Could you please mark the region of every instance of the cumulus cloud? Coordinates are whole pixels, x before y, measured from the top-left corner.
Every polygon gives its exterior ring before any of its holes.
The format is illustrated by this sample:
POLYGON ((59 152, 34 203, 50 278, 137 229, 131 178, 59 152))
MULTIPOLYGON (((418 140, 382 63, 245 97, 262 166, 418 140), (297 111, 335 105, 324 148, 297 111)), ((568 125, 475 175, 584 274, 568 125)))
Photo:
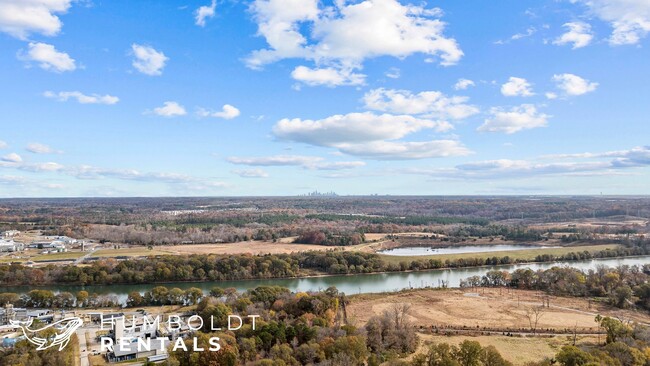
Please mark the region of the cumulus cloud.
POLYGON ((57 154, 62 152, 59 150, 54 149, 51 147, 47 145, 39 143, 29 143, 26 148, 27 151, 37 154, 57 154))
POLYGON ((216 7, 216 0, 212 0, 211 4, 206 6, 202 6, 198 8, 195 12, 195 24, 202 27, 206 26, 206 19, 215 17, 216 7))
POLYGON ((158 51, 150 46, 136 44, 132 44, 132 50, 134 57, 132 64, 135 69, 144 74, 154 76, 161 75, 166 63, 169 59, 165 56, 163 52, 158 51))
POLYGON ((65 91, 56 93, 51 91, 46 91, 43 95, 48 98, 55 99, 59 101, 67 101, 70 99, 76 99, 78 103, 85 104, 102 104, 111 105, 115 104, 119 102, 119 98, 115 96, 94 94, 88 95, 82 93, 78 91, 65 91))
POLYGON ((0 140, 0 149, 5 149, 9 146, 8 145, 5 141, 0 140))
POLYGON ((309 86, 317 86, 321 85, 331 87, 346 85, 360 85, 364 84, 366 75, 358 73, 354 73, 351 69, 343 70, 345 69, 331 67, 317 68, 311 68, 304 66, 298 66, 291 73, 292 78, 309 86))
POLYGON ((37 63, 39 67, 45 70, 61 73, 68 71, 73 71, 77 68, 75 60, 68 55, 67 53, 58 51, 53 45, 37 42, 30 42, 28 45, 28 50, 25 52, 21 51, 18 55, 18 58, 24 61, 37 63))
POLYGON ((567 96, 577 96, 585 94, 596 90, 596 89, 599 84, 595 82, 591 82, 576 75, 568 73, 563 74, 559 74, 554 75, 552 79, 556 82, 557 87, 564 92, 567 96))
POLYGON ((26 39, 30 34, 35 33, 41 34, 47 36, 53 36, 58 34, 62 28, 62 23, 58 16, 67 12, 70 7, 73 0, 2 0, 0 3, 0 31, 7 33, 19 39, 26 39))
POLYGON ((504 83, 501 87, 501 93, 505 96, 517 96, 528 97, 534 95, 531 84, 527 80, 523 78, 515 77, 510 77, 508 82, 504 83))
MULTIPOLYGON (((474 106, 467 104, 469 98, 460 96, 447 97, 443 93, 436 91, 425 91, 415 94, 406 90, 396 90, 380 88, 371 90, 364 95, 363 100, 367 109, 400 114, 423 115, 428 118, 432 118, 443 121, 452 120, 461 120, 478 113, 479 109, 474 106)), ((451 127, 443 124, 438 129, 450 128, 451 127)))
POLYGON ((576 49, 584 47, 590 44, 594 36, 591 30, 591 26, 587 23, 578 21, 576 22, 570 22, 563 25, 563 27, 567 28, 567 31, 559 37, 554 40, 552 44, 562 45, 572 44, 572 49, 576 49))
POLYGON ((473 153, 461 143, 455 140, 432 140, 434 141, 416 142, 388 141, 374 141, 363 144, 354 144, 344 143, 337 146, 340 151, 348 154, 372 159, 385 160, 402 160, 415 159, 436 158, 458 156, 465 156, 473 153))
POLYGON ((456 41, 444 35, 445 23, 438 19, 441 14, 440 9, 429 9, 422 6, 404 5, 396 0, 367 0, 356 3, 348 3, 344 1, 336 1, 333 6, 319 6, 318 0, 254 0, 250 8, 258 27, 258 34, 265 38, 269 48, 254 51, 246 60, 247 66, 257 69, 269 63, 288 58, 299 58, 314 61, 320 70, 325 67, 346 70, 353 68, 361 68, 364 60, 375 57, 388 56, 403 58, 416 53, 437 57, 442 65, 451 65, 457 63, 463 54, 456 41))
POLYGON ((475 82, 469 79, 460 78, 454 86, 454 89, 457 90, 465 90, 472 86, 475 86, 475 82))
POLYGON ((643 0, 571 0, 585 5, 593 15, 610 24, 613 29, 611 36, 609 38, 609 43, 614 46, 623 45, 636 44, 650 32, 650 2, 643 0))
POLYGON ((263 170, 259 169, 244 169, 242 170, 232 170, 231 172, 244 178, 265 178, 269 177, 269 174, 263 170))
POLYGON ((327 162, 324 158, 315 156, 289 155, 273 155, 275 156, 255 157, 230 157, 227 159, 230 163, 239 165, 260 166, 296 166, 312 170, 344 170, 364 166, 365 162, 357 161, 331 162, 327 162))
POLYGON ((154 108, 153 113, 160 116, 167 117, 173 117, 186 115, 187 113, 184 107, 178 103, 173 101, 165 101, 162 107, 154 108))
POLYGON ((240 110, 233 106, 229 104, 225 104, 220 111, 213 111, 201 108, 197 111, 197 115, 201 117, 212 117, 225 119, 229 120, 238 117, 240 114, 240 110))
POLYGON ((535 106, 530 104, 523 104, 523 105, 511 108, 510 110, 505 110, 501 108, 492 108, 490 112, 492 117, 487 119, 477 130, 481 132, 500 132, 508 134, 512 134, 524 130, 547 126, 547 121, 550 116, 538 112, 535 106))
POLYGON ((449 129, 449 124, 436 122, 426 119, 421 119, 407 115, 395 115, 385 114, 379 115, 369 112, 362 113, 351 113, 344 115, 335 115, 319 120, 304 120, 299 118, 291 119, 281 119, 273 128, 273 134, 280 139, 306 143, 321 146, 333 146, 343 143, 358 143, 389 139, 399 139, 411 133, 430 128, 434 128, 444 132, 449 129))
POLYGON ((1 160, 8 163, 21 163, 23 160, 21 156, 15 153, 12 153, 2 156, 1 160))

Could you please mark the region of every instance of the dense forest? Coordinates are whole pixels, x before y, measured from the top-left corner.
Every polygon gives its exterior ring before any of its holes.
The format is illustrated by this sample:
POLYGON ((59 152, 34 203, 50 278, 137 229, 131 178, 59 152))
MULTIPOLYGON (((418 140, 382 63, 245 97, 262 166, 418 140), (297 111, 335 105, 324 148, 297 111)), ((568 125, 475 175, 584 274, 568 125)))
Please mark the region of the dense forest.
POLYGON ((508 287, 531 290, 540 290, 556 296, 590 297, 603 298, 611 305, 621 308, 625 308, 637 306, 643 309, 650 310, 650 263, 643 266, 621 266, 617 268, 598 266, 596 270, 584 271, 569 267, 556 267, 546 270, 534 271, 530 269, 518 269, 512 272, 496 270, 490 271, 484 276, 473 276, 461 281, 461 287, 508 287))
MULTIPOLYGON (((411 197, 370 196, 362 197, 156 198, 0 199, 0 230, 11 229, 23 230, 38 229, 47 234, 63 235, 100 241, 141 245, 183 244, 188 243, 228 243, 253 240, 274 240, 285 237, 301 237, 313 240, 322 235, 327 239, 318 241, 325 245, 347 245, 356 241, 365 233, 429 232, 455 237, 474 236, 501 237, 507 240, 541 240, 543 232, 534 228, 534 224, 590 219, 607 221, 618 218, 635 216, 641 218, 650 218, 650 199, 626 197, 546 197, 538 198, 516 197, 411 197), (315 237, 309 233, 320 233, 315 237)), ((567 241, 590 240, 595 232, 602 234, 647 233, 648 227, 635 226, 615 227, 604 224, 590 231, 580 227, 566 233, 567 241)))

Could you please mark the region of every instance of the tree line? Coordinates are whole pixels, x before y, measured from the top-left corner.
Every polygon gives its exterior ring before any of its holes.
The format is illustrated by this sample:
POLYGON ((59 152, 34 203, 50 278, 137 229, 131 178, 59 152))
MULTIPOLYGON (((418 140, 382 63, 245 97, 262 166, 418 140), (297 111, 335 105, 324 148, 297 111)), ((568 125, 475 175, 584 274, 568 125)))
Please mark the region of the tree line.
MULTIPOLYGON (((129 284, 145 284, 161 282, 209 281, 253 279, 288 278, 317 274, 351 274, 466 267, 521 263, 527 261, 514 259, 509 256, 485 258, 463 258, 443 261, 439 259, 420 259, 396 263, 383 260, 379 254, 332 250, 255 256, 247 254, 227 255, 167 255, 121 261, 110 259, 99 260, 82 267, 71 265, 49 265, 37 268, 28 267, 18 263, 0 265, 0 286, 64 284, 88 285, 129 284)), ((533 262, 571 261, 639 255, 646 255, 650 253, 650 247, 622 247, 592 253, 585 251, 556 256, 552 255, 540 255, 535 258, 533 262)))
POLYGON ((637 306, 643 309, 650 310, 650 263, 642 266, 620 266, 616 268, 611 268, 604 266, 597 266, 595 270, 582 271, 571 267, 555 267, 545 270, 534 271, 529 268, 515 270, 511 272, 496 270, 489 271, 484 276, 473 276, 461 281, 461 287, 509 287, 522 289, 543 291, 556 296, 593 297, 605 299, 610 305, 621 308, 625 308, 637 306))

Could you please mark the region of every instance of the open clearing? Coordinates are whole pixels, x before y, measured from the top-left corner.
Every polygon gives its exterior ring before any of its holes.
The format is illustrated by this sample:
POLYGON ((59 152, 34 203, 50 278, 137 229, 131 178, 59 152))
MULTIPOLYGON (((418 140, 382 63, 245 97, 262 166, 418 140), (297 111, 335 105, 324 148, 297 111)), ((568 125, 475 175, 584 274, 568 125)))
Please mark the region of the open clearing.
MULTIPOLYGON (((395 304, 411 304, 409 318, 415 326, 459 327, 480 327, 518 329, 529 331, 531 326, 525 312, 533 307, 541 305, 544 294, 534 291, 495 289, 477 289, 478 294, 468 290, 454 289, 439 290, 425 289, 405 291, 398 293, 355 295, 350 298, 351 302, 347 309, 349 319, 358 325, 364 325, 369 318, 390 309, 395 304)), ((650 315, 612 308, 598 304, 591 304, 591 310, 587 299, 556 297, 551 296, 550 301, 550 308, 545 308, 538 325, 538 329, 573 330, 574 326, 585 332, 596 331, 597 327, 594 318, 596 314, 614 316, 623 319, 629 319, 639 322, 650 323, 650 315)))
MULTIPOLYGON (((574 342, 571 336, 557 336, 549 338, 545 337, 528 337, 524 338, 520 337, 494 336, 446 336, 426 334, 419 333, 419 337, 421 342, 416 353, 425 353, 431 344, 446 343, 452 345, 458 345, 466 340, 475 341, 479 342, 483 347, 490 346, 494 346, 505 359, 511 362, 515 365, 523 365, 529 362, 539 361, 545 358, 551 358, 565 345, 570 345, 574 342)), ((578 336, 576 340, 576 344, 592 345, 598 341, 597 337, 589 336, 578 336)))
POLYGON ((50 261, 71 260, 75 260, 87 254, 87 252, 63 252, 59 253, 55 253, 45 254, 33 257, 32 260, 36 262, 45 261, 50 261))

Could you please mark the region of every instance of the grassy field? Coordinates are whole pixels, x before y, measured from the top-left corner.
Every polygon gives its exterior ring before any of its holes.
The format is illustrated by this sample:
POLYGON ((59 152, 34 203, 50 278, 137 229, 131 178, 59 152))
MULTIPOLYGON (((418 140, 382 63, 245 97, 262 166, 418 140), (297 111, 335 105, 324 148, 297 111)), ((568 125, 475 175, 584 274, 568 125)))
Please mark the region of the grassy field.
POLYGON ((87 254, 87 252, 62 252, 60 253, 55 253, 40 255, 36 256, 31 259, 36 262, 44 261, 61 260, 75 260, 87 254))
POLYGON ((99 250, 89 256, 92 257, 118 257, 122 256, 129 257, 136 257, 149 256, 164 255, 173 254, 173 253, 163 250, 156 249, 155 247, 151 250, 145 247, 134 247, 136 248, 114 249, 105 249, 99 250))
POLYGON ((522 260, 533 260, 539 255, 543 255, 548 254, 556 256, 564 255, 573 252, 596 252, 609 249, 615 249, 620 245, 614 244, 607 245, 597 245, 555 248, 547 248, 506 251, 475 253, 449 254, 441 255, 419 256, 401 256, 381 255, 382 259, 388 262, 397 263, 404 261, 409 262, 415 260, 427 259, 452 260, 467 258, 479 258, 484 259, 496 257, 500 258, 507 256, 513 259, 522 260))

